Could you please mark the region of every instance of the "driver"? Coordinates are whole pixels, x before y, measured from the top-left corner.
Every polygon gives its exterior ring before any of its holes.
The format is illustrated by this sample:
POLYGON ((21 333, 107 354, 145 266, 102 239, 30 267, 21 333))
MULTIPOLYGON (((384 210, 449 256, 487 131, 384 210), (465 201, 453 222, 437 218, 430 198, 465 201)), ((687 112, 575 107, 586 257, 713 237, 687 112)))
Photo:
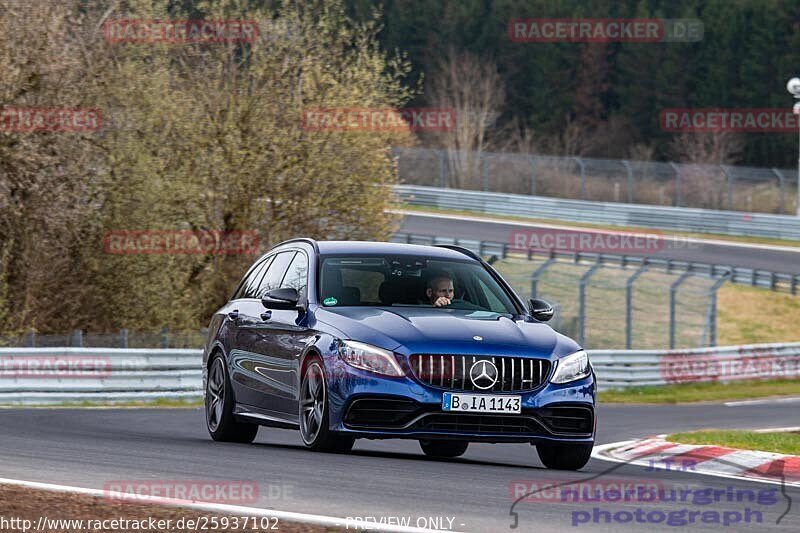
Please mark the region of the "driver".
POLYGON ((435 307, 443 307, 451 304, 454 294, 454 287, 452 279, 445 274, 437 275, 429 279, 426 294, 431 305, 435 307))

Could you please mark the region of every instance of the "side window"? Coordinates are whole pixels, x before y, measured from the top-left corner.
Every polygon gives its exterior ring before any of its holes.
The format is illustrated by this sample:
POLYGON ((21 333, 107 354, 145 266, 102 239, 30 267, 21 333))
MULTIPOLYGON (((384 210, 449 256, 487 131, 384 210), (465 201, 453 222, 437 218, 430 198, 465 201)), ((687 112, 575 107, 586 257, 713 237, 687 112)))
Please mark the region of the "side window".
POLYGON ((261 298, 265 296, 267 291, 280 287, 281 282, 285 275, 288 267, 296 252, 291 251, 283 252, 276 255, 274 260, 267 270, 266 274, 255 292, 254 298, 261 298))
MULTIPOLYGON (((503 303, 493 291, 488 287, 484 281, 479 278, 477 280, 478 286, 487 302, 491 311, 502 313, 506 312, 507 307, 503 303)), ((473 302, 477 304, 480 302, 473 302)))
POLYGON ((280 286, 283 287, 288 287, 296 289, 301 299, 306 297, 308 262, 306 255, 298 251, 289 265, 285 276, 280 286))
POLYGON ((274 258, 274 256, 270 256, 263 261, 257 266, 251 270, 240 286, 233 298, 234 299, 249 298, 248 294, 252 294, 257 287, 265 270, 274 258))

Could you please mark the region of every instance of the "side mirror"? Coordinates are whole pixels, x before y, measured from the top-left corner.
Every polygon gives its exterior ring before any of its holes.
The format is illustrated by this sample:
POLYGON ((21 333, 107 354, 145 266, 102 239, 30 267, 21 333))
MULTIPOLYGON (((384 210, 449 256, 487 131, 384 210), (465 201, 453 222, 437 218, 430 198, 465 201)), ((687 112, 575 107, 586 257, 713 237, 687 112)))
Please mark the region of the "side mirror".
POLYGON ((300 309, 299 302, 300 297, 296 289, 287 287, 269 290, 261 300, 264 307, 269 309, 290 310, 300 309))
POLYGON ((548 302, 541 299, 533 298, 529 300, 529 310, 531 315, 537 320, 544 322, 548 321, 554 316, 554 307, 548 302))

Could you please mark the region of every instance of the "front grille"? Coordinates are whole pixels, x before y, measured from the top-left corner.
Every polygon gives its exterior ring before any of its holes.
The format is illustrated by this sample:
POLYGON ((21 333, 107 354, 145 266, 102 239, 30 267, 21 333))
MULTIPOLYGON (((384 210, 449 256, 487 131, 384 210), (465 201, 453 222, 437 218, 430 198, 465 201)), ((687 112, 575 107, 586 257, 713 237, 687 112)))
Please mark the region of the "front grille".
POLYGON ((517 416, 450 414, 435 414, 424 417, 416 429, 459 433, 488 434, 507 434, 511 435, 528 434, 544 434, 538 423, 531 418, 517 416))
POLYGON ((516 392, 534 390, 543 384, 550 371, 550 361, 542 359, 534 359, 517 357, 417 354, 410 356, 409 362, 415 377, 428 385, 449 390, 484 392, 516 392), (492 362, 497 369, 497 382, 490 388, 479 388, 470 380, 470 370, 475 363, 486 360, 492 362))

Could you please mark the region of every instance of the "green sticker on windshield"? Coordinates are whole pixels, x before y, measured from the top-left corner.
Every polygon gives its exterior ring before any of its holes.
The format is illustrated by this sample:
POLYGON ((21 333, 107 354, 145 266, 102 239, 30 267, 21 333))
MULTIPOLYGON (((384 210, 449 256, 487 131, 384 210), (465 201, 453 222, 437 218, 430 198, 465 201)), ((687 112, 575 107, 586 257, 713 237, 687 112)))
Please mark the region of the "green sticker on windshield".
POLYGON ((332 297, 328 297, 323 300, 323 305, 328 306, 335 306, 338 302, 337 298, 332 297))

